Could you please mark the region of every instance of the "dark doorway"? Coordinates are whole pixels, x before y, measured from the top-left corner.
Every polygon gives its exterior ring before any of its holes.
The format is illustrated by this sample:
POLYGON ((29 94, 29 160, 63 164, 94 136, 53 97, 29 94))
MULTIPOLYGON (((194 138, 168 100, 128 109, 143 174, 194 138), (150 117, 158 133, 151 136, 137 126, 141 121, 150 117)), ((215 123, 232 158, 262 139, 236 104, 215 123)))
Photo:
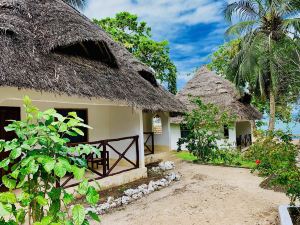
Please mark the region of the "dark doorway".
MULTIPOLYGON (((14 139, 16 136, 14 132, 6 132, 3 128, 10 124, 10 121, 8 120, 20 120, 21 118, 21 112, 20 107, 4 107, 0 106, 0 139, 7 141, 14 139)), ((7 190, 2 183, 2 176, 8 173, 8 172, 2 169, 0 169, 0 177, 1 175, 0 182, 0 191, 5 191, 7 190)), ((9 153, 10 152, 1 152, 0 155, 0 161, 1 161, 7 157, 8 157, 9 153)))

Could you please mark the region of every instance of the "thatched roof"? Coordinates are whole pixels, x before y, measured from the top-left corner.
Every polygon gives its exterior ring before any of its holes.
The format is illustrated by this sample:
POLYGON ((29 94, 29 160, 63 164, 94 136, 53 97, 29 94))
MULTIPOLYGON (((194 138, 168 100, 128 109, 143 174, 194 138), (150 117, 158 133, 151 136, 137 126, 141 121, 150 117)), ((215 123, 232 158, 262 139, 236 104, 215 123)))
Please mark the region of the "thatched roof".
POLYGON ((33 89, 37 91, 91 98, 103 98, 115 101, 126 101, 128 105, 147 110, 156 111, 184 111, 183 105, 157 83, 151 70, 137 60, 123 47, 113 41, 111 37, 72 7, 61 0, 0 0, 0 86, 16 87, 22 89, 33 89))
MULTIPOLYGON (((188 110, 190 111, 195 108, 195 105, 189 101, 189 96, 195 97, 199 97, 205 104, 211 103, 219 106, 221 110, 225 110, 232 115, 236 115, 238 120, 254 120, 262 118, 262 114, 252 106, 248 103, 244 102, 238 91, 234 85, 229 81, 219 76, 205 67, 203 67, 197 71, 195 75, 178 94, 176 97, 187 106, 188 110)), ((178 116, 171 119, 172 123, 179 123, 182 121, 182 117, 178 116)))

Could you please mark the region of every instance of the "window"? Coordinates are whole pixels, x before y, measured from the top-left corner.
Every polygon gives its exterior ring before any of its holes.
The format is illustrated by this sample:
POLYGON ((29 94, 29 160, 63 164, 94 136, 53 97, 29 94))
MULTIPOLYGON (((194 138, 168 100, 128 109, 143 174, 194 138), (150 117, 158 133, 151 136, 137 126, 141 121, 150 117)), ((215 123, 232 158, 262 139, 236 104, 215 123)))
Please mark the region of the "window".
POLYGON ((224 138, 228 139, 229 137, 229 129, 228 125, 224 125, 224 138))
POLYGON ((5 127, 11 123, 7 120, 19 120, 21 119, 20 112, 20 108, 18 107, 0 107, 0 139, 6 140, 7 141, 11 140, 16 137, 15 133, 13 132, 7 132, 4 130, 4 126, 5 127))
POLYGON ((152 122, 152 129, 155 135, 156 134, 162 134, 162 122, 161 118, 157 115, 153 117, 152 122))
POLYGON ((190 134, 190 130, 185 126, 187 125, 181 124, 180 127, 181 134, 181 138, 185 138, 190 134))
MULTIPOLYGON (((86 109, 56 109, 56 111, 60 114, 64 116, 67 116, 69 112, 76 112, 78 117, 79 117, 84 120, 84 123, 87 124, 88 124, 88 110, 86 109)), ((84 136, 79 135, 75 137, 71 136, 67 136, 67 138, 69 138, 71 143, 75 143, 88 142, 88 129, 86 128, 79 128, 84 132, 84 136)))

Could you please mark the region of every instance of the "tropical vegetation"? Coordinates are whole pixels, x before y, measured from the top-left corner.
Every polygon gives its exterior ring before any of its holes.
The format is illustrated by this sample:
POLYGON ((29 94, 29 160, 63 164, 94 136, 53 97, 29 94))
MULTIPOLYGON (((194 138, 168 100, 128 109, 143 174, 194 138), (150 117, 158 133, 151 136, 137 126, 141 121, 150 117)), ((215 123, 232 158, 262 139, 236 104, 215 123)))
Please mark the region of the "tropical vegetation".
POLYGON ((192 153, 199 160, 203 162, 207 162, 216 157, 215 153, 218 149, 217 141, 223 138, 223 132, 224 126, 232 126, 235 120, 235 116, 229 115, 226 111, 222 112, 216 105, 212 104, 205 104, 198 98, 192 98, 192 96, 190 101, 197 106, 192 111, 185 114, 182 124, 188 132, 186 136, 179 139, 178 144, 178 150, 181 150, 181 146, 184 144, 191 154, 192 153))
POLYGON ((99 26, 112 36, 114 40, 124 45, 127 49, 130 52, 139 60, 147 65, 155 71, 156 78, 167 85, 168 89, 171 93, 176 94, 177 89, 176 85, 176 81, 177 71, 176 67, 170 58, 170 53, 169 44, 167 40, 161 41, 156 41, 152 39, 151 29, 146 22, 140 21, 137 15, 134 15, 127 12, 122 12, 117 14, 112 18, 108 17, 100 20, 94 19, 93 22, 99 26))
POLYGON ((19 225, 23 224, 44 225, 76 225, 89 224, 87 216, 99 221, 98 217, 95 213, 85 210, 84 206, 80 204, 75 204, 75 195, 81 195, 86 196, 86 202, 90 204, 96 204, 99 199, 98 193, 94 187, 89 185, 88 181, 84 177, 87 166, 87 162, 84 155, 92 153, 99 155, 99 150, 89 145, 80 145, 76 147, 68 147, 69 140, 67 136, 72 136, 83 135, 81 128, 85 127, 89 128, 75 112, 71 112, 65 117, 57 113, 53 108, 42 112, 32 105, 31 101, 28 97, 24 97, 24 104, 26 115, 26 119, 22 121, 13 121, 4 129, 8 132, 15 132, 16 138, 10 141, 0 140, 0 152, 9 155, 0 162, 0 168, 6 171, 6 175, 2 175, 2 183, 9 190, 0 194, 0 224, 7 225, 19 225), (56 183, 67 174, 71 175, 77 180, 82 182, 73 192, 69 192, 56 183))
POLYGON ((234 22, 238 18, 238 22, 233 24, 227 31, 226 34, 232 37, 239 37, 239 40, 231 43, 232 48, 221 49, 221 53, 225 53, 227 58, 222 62, 214 67, 218 68, 225 62, 225 71, 219 70, 225 73, 227 77, 243 90, 248 90, 252 94, 257 96, 261 102, 267 102, 269 105, 269 130, 274 130, 276 113, 276 107, 286 107, 288 103, 295 102, 299 96, 300 90, 300 72, 299 68, 300 60, 299 42, 300 20, 297 16, 300 14, 300 2, 296 0, 241 0, 228 4, 224 11, 225 17, 231 24, 234 18, 234 22))

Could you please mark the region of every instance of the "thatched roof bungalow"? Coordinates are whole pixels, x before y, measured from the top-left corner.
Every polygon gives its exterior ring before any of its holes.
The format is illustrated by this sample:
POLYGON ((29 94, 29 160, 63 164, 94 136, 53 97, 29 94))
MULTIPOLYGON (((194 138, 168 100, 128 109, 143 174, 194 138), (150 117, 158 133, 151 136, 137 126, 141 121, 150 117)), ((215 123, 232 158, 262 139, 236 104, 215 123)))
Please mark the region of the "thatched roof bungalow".
MULTIPOLYGON (((193 110, 196 106, 190 102, 190 98, 198 97, 205 103, 211 103, 217 105, 222 110, 226 111, 232 115, 237 116, 236 124, 234 129, 225 131, 228 138, 232 142, 234 142, 240 145, 240 140, 235 139, 240 138, 244 139, 252 133, 251 128, 251 121, 262 119, 262 114, 250 104, 251 97, 247 95, 241 96, 234 84, 218 75, 204 66, 197 71, 195 75, 177 95, 176 98, 185 104, 189 111, 193 110)), ((179 136, 178 132, 179 126, 183 119, 180 115, 171 119, 175 131, 173 136, 179 136)), ((173 142, 173 147, 174 149, 176 141, 176 137, 173 142)))
MULTIPOLYGON (((61 0, 0 0, 0 139, 12 139, 11 134, 6 133, 3 128, 7 119, 22 119, 26 116, 22 107, 22 99, 24 95, 29 95, 35 105, 42 110, 53 107, 62 114, 75 110, 94 130, 85 130, 85 136, 77 139, 72 139, 73 142, 84 142, 123 137, 129 137, 121 141, 132 140, 137 143, 130 145, 125 155, 121 154, 129 144, 118 140, 114 147, 120 154, 112 149, 107 149, 110 155, 109 160, 117 159, 122 156, 121 161, 117 160, 118 165, 112 168, 118 168, 123 161, 125 166, 132 165, 128 160, 135 160, 134 168, 139 168, 129 180, 145 175, 144 162, 144 132, 151 132, 151 126, 146 131, 144 124, 149 124, 154 116, 161 116, 163 134, 156 139, 157 145, 169 150, 169 135, 170 129, 169 112, 181 112, 185 110, 183 105, 157 83, 152 70, 137 60, 121 45, 113 41, 111 37, 78 11, 61 0)), ((107 168, 108 174, 102 173, 106 176, 114 173, 107 168)))

